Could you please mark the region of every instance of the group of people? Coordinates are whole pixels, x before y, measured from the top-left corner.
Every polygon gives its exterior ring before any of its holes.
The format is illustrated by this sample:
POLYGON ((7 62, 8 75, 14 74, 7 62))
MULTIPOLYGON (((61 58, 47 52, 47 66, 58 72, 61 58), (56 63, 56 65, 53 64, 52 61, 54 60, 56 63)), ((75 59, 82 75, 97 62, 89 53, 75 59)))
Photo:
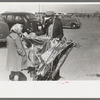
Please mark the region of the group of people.
MULTIPOLYGON (((23 38, 24 34, 23 36, 24 33, 22 33, 23 29, 23 25, 21 24, 15 24, 15 26, 14 24, 10 30, 10 32, 9 37, 8 35, 6 39, 7 41, 7 48, 8 52, 7 59, 7 64, 6 62, 7 70, 9 70, 10 71, 9 80, 16 81, 22 81, 27 80, 27 77, 21 72, 23 69, 27 69, 29 67, 28 62, 28 57, 26 48, 24 44, 26 42, 23 42, 23 38)), ((40 29, 41 35, 45 35, 49 37, 52 41, 54 39, 59 41, 60 40, 61 40, 64 34, 63 33, 62 23, 61 22, 59 18, 55 17, 55 13, 52 11, 47 11, 46 14, 45 22, 42 26, 41 31, 40 29)), ((56 80, 60 78, 60 74, 58 70, 56 77, 55 76, 55 80, 56 80)), ((56 67, 58 60, 59 62, 59 58, 57 57, 54 64, 55 64, 56 67)), ((35 32, 34 34, 36 35, 35 32)), ((27 35, 29 35, 28 33, 27 35)))

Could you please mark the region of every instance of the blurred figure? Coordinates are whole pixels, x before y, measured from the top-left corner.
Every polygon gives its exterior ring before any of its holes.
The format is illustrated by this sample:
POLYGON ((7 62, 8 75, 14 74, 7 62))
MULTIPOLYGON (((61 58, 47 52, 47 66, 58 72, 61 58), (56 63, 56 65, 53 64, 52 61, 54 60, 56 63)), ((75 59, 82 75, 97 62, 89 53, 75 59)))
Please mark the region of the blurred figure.
MULTIPOLYGON (((56 41, 54 40, 58 41, 61 40, 64 34, 63 33, 63 29, 61 21, 58 17, 55 17, 55 13, 52 11, 47 11, 46 14, 46 19, 45 17, 46 21, 45 22, 44 33, 52 39, 50 40, 56 41)), ((56 67, 59 61, 60 57, 60 55, 58 55, 55 60, 54 63, 53 67, 54 65, 56 67)), ((54 78, 54 80, 58 80, 60 77, 60 72, 59 70, 57 74, 54 78)))
POLYGON ((37 37, 36 33, 32 32, 28 35, 29 34, 25 33, 23 34, 24 38, 23 39, 23 44, 27 54, 27 66, 28 66, 26 70, 28 70, 29 75, 30 73, 30 78, 33 79, 33 75, 35 74, 33 74, 35 70, 35 66, 36 68, 39 64, 39 61, 36 55, 36 54, 38 51, 37 45, 35 44, 33 43, 35 42, 33 42, 36 37, 37 37))
POLYGON ((7 51, 8 49, 7 61, 6 66, 8 71, 9 70, 11 72, 9 76, 9 79, 13 81, 20 81, 25 80, 23 81, 27 80, 26 76, 22 73, 21 74, 21 70, 26 68, 27 66, 27 56, 21 40, 22 35, 23 25, 21 24, 17 24, 13 25, 10 31, 9 37, 8 35, 6 39, 7 41, 7 51))

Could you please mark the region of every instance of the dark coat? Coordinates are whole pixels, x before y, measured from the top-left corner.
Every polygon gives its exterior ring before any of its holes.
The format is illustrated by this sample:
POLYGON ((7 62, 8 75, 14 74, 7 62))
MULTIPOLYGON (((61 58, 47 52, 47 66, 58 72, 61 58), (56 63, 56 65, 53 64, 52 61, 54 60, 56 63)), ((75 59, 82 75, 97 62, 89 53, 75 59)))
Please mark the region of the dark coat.
MULTIPOLYGON (((63 33, 63 29, 61 21, 59 18, 55 18, 53 29, 52 39, 53 38, 60 38, 61 39, 62 38, 64 34, 63 33)), ((48 27, 53 23, 49 20, 52 20, 50 19, 46 21, 45 24, 44 33, 48 35, 48 27)))

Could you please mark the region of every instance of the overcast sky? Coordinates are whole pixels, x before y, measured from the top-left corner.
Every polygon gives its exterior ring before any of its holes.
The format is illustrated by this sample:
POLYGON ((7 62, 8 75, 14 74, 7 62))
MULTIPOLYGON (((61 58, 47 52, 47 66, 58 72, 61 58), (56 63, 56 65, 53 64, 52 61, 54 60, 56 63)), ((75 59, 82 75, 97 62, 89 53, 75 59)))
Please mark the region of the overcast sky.
POLYGON ((99 4, 97 3, 87 3, 89 4, 85 3, 86 4, 82 3, 81 4, 79 3, 72 3, 74 4, 70 3, 71 4, 67 3, 31 3, 33 2, 29 3, 15 3, 7 2, 9 3, 5 2, 7 3, 0 3, 0 13, 7 11, 25 11, 34 13, 40 10, 41 11, 43 12, 51 10, 49 11, 55 11, 56 13, 61 12, 67 13, 70 12, 82 12, 86 13, 90 12, 90 13, 98 11, 100 11, 100 2, 99 4))

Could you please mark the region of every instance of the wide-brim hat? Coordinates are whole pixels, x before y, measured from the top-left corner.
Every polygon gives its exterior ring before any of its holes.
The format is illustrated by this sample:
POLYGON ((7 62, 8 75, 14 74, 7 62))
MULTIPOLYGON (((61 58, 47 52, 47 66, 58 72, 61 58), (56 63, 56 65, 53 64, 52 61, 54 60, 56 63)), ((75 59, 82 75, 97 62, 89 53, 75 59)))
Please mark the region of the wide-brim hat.
POLYGON ((52 11, 46 11, 45 15, 48 17, 54 16, 55 13, 52 11))

